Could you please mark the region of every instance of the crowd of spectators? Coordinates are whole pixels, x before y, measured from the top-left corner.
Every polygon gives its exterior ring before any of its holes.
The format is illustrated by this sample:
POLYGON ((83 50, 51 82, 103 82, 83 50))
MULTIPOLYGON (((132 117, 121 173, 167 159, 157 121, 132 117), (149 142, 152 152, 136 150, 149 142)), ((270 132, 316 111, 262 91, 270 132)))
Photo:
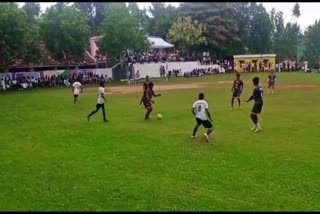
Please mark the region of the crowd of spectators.
POLYGON ((11 78, 10 76, 0 77, 0 91, 4 91, 12 89, 22 90, 30 88, 41 88, 64 87, 69 87, 75 80, 79 81, 83 84, 89 84, 98 83, 102 81, 104 82, 108 82, 111 80, 105 75, 96 75, 92 73, 82 74, 78 74, 74 73, 73 75, 65 76, 60 75, 56 75, 40 77, 28 76, 24 76, 16 78, 11 78))
POLYGON ((202 77, 200 76, 215 74, 219 74, 219 69, 216 67, 211 67, 207 68, 199 68, 193 69, 193 70, 189 72, 185 72, 183 76, 186 77, 202 77))
POLYGON ((186 61, 187 57, 183 56, 177 49, 173 54, 173 52, 159 51, 160 52, 154 51, 140 52, 136 52, 132 50, 128 49, 130 50, 125 51, 122 55, 123 60, 127 63, 142 63, 161 62, 169 62, 186 61))

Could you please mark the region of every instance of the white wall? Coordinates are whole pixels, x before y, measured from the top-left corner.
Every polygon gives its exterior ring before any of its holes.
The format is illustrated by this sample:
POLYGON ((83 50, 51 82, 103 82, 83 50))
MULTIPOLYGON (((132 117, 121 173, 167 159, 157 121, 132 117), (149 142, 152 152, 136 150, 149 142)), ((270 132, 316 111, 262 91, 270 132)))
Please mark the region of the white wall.
POLYGON ((141 79, 148 75, 151 78, 156 78, 160 77, 160 65, 164 65, 166 69, 166 72, 170 70, 172 71, 174 69, 180 70, 181 68, 181 73, 190 72, 194 69, 199 68, 211 68, 216 66, 214 65, 201 65, 196 61, 192 62, 178 62, 158 63, 143 63, 145 64, 136 63, 133 65, 136 73, 137 70, 139 70, 141 79))

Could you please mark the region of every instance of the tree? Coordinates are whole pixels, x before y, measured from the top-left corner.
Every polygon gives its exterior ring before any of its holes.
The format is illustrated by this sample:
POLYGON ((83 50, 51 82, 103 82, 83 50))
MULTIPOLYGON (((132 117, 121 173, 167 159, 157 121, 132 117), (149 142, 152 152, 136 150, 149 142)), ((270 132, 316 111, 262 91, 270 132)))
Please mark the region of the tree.
POLYGON ((177 20, 178 16, 177 9, 171 5, 165 6, 165 4, 163 3, 156 2, 152 2, 150 8, 149 6, 149 11, 152 17, 148 19, 147 26, 147 32, 148 32, 150 36, 157 36, 166 39, 166 36, 169 31, 169 30, 173 23, 177 20))
POLYGON ((250 3, 249 11, 250 17, 249 24, 248 22, 249 39, 247 44, 248 48, 252 54, 259 54, 266 53, 270 51, 272 46, 271 34, 272 30, 272 25, 270 17, 266 10, 263 6, 262 4, 258 5, 255 3, 250 3))
POLYGON ((131 14, 127 7, 126 7, 125 3, 112 3, 106 12, 106 17, 104 21, 101 26, 100 31, 102 37, 99 40, 100 53, 106 53, 112 57, 118 57, 124 50, 129 49, 133 49, 137 51, 147 49, 149 46, 146 34, 142 28, 140 27, 138 18, 131 14))
POLYGON ((191 17, 187 17, 183 18, 178 18, 177 22, 174 23, 168 33, 167 37, 170 41, 174 43, 179 44, 179 47, 181 47, 188 51, 191 56, 191 47, 195 45, 199 45, 205 43, 206 43, 206 39, 204 35, 203 34, 205 30, 204 26, 202 24, 198 24, 196 21, 192 23, 191 17))
POLYGON ((90 31, 92 36, 97 36, 98 30, 100 25, 104 19, 106 14, 105 12, 108 7, 109 7, 110 3, 104 2, 77 2, 73 4, 73 6, 85 14, 86 14, 86 16, 87 22, 90 27, 90 31))
POLYGON ((42 37, 48 49, 53 55, 56 60, 65 60, 69 62, 71 60, 78 62, 82 59, 83 54, 89 43, 89 37, 90 33, 88 24, 86 22, 85 15, 81 12, 72 7, 58 3, 47 10, 47 12, 43 15, 41 23, 41 31, 42 37))
POLYGON ((139 26, 144 29, 146 28, 148 20, 149 20, 146 9, 140 10, 137 4, 138 3, 132 3, 131 1, 128 5, 128 9, 131 15, 137 18, 139 22, 139 26))
POLYGON ((277 58, 280 62, 281 61, 285 60, 286 56, 286 48, 284 43, 285 33, 285 27, 284 23, 283 12, 279 11, 275 11, 275 9, 273 9, 271 13, 272 29, 272 49, 275 54, 276 52, 277 58))
POLYGON ((11 64, 12 64, 14 60, 22 56, 23 52, 25 51, 26 43, 27 21, 26 23, 27 18, 26 14, 23 10, 19 9, 15 3, 1 3, 0 6, 0 53, 1 51, 0 58, 0 67, 6 67, 11 64))
POLYGON ((297 2, 294 6, 294 8, 292 10, 292 16, 297 17, 295 18, 299 18, 301 15, 300 11, 300 7, 298 3, 297 2))
POLYGON ((31 23, 33 23, 38 17, 39 19, 40 11, 40 4, 35 2, 27 2, 23 5, 22 9, 26 12, 28 18, 28 22, 31 23))
POLYGON ((26 47, 25 51, 23 55, 23 61, 26 63, 40 63, 42 60, 42 56, 43 56, 39 45, 41 41, 40 39, 39 30, 40 30, 39 25, 40 5, 39 3, 31 2, 26 2, 24 6, 22 8, 25 12, 27 15, 28 24, 28 28, 26 34, 26 47))
POLYGON ((237 33, 239 32, 238 24, 235 20, 232 15, 233 11, 232 5, 229 3, 181 3, 179 9, 179 15, 182 17, 191 16, 192 20, 196 20, 207 28, 204 34, 207 39, 209 47, 217 53, 222 50, 225 49, 227 41, 241 41, 237 33))
POLYGON ((319 67, 320 63, 320 24, 319 20, 316 20, 314 24, 308 27, 308 28, 305 33, 305 55, 310 67, 319 67))

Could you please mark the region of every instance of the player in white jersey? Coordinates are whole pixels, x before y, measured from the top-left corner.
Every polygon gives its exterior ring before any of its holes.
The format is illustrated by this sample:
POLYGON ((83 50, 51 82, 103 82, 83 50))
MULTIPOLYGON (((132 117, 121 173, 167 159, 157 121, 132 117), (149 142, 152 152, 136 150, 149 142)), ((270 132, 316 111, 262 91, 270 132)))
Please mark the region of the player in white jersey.
POLYGON ((205 94, 201 93, 199 95, 199 100, 193 103, 192 110, 193 115, 195 115, 197 123, 193 131, 192 139, 196 137, 196 133, 199 127, 202 125, 206 128, 207 128, 207 132, 204 135, 206 139, 207 143, 209 139, 209 135, 212 133, 213 129, 212 127, 213 127, 210 121, 212 121, 211 116, 208 110, 208 104, 204 99, 204 95, 205 94))
POLYGON ((73 91, 74 99, 74 104, 78 101, 78 97, 82 89, 82 85, 79 81, 75 81, 72 86, 73 86, 72 91, 73 91))
POLYGON ((91 116, 98 112, 100 108, 102 108, 103 116, 104 123, 105 122, 109 122, 106 118, 105 114, 105 110, 104 101, 107 101, 104 96, 105 90, 103 81, 102 83, 101 81, 100 86, 98 90, 98 97, 96 106, 96 110, 92 111, 87 117, 88 121, 89 121, 91 116))

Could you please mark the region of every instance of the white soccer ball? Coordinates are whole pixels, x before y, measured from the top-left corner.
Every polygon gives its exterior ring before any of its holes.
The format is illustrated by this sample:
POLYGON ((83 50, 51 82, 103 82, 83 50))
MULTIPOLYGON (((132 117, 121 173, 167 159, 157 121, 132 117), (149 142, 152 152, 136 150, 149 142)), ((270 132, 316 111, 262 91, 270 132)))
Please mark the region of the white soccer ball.
POLYGON ((162 114, 158 113, 160 114, 157 114, 157 118, 158 120, 162 119, 162 114))

